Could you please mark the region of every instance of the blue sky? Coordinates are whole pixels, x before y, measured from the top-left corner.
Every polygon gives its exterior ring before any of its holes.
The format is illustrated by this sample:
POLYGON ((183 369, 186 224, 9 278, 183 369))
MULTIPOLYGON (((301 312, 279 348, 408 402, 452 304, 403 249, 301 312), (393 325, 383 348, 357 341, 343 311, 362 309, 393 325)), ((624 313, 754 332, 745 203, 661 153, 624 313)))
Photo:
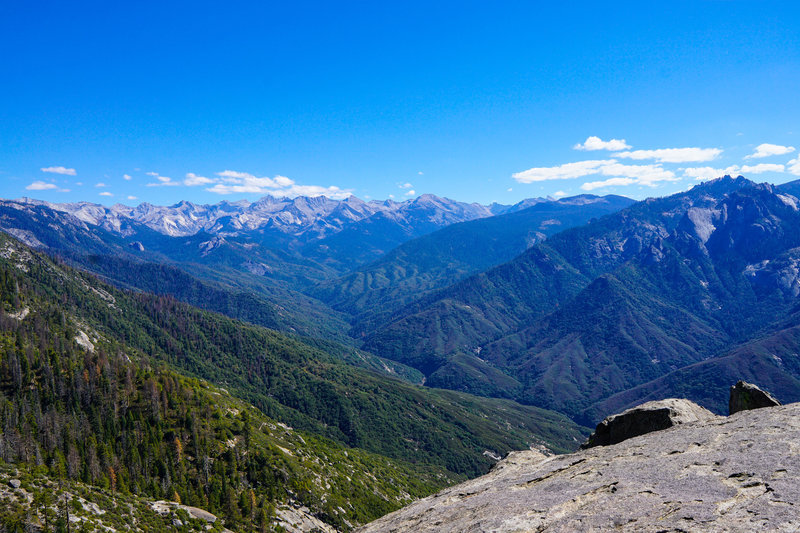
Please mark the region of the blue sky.
POLYGON ((754 180, 778 183, 800 178, 800 96, 800 4, 791 1, 583 2, 345 2, 2 2, 0 15, 0 198, 28 196, 47 200, 169 204, 184 199, 200 202, 257 198, 265 194, 354 194, 364 199, 406 198, 427 192, 466 201, 512 203, 531 196, 617 193, 639 198, 676 192, 721 172, 741 173, 754 180))

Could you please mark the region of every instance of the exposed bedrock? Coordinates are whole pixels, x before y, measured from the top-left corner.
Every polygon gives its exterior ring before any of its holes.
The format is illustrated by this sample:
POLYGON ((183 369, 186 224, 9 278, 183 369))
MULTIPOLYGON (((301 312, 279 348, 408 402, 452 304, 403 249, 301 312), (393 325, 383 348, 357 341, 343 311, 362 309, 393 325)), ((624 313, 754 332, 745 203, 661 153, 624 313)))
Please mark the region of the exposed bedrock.
POLYGON ((457 485, 384 517, 362 528, 362 533, 448 531, 471 532, 574 531, 800 531, 800 411, 800 403, 787 405, 740 412, 728 417, 710 417, 633 437, 614 445, 597 446, 567 455, 546 457, 534 451, 513 452, 485 476, 457 485))

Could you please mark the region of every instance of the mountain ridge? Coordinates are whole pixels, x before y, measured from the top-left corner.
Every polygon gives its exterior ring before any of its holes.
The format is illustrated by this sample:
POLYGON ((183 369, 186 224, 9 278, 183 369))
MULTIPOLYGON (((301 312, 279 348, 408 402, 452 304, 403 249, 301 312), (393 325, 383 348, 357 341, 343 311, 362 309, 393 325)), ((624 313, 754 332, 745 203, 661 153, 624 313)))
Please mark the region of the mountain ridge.
POLYGON ((365 337, 364 348, 423 370, 430 384, 517 399, 577 416, 591 403, 657 377, 650 372, 666 373, 723 353, 724 348, 748 341, 772 320, 785 315, 798 291, 792 254, 779 261, 785 251, 799 247, 797 199, 768 184, 756 184, 741 177, 727 177, 700 184, 690 191, 663 198, 646 200, 586 225, 560 232, 507 263, 465 279, 405 306, 384 326, 365 337), (605 277, 616 282, 623 305, 603 310, 605 285, 595 283, 605 277), (586 316, 589 302, 599 302, 594 322, 586 316), (510 389, 492 382, 498 378, 514 381, 510 389), (607 365, 615 357, 629 369, 607 365), (682 359, 665 355, 683 350, 682 359), (647 353, 658 345, 661 355, 647 353), (571 358, 547 359, 557 353, 571 358), (641 371, 641 378, 624 382, 641 371), (547 389, 528 389, 534 383, 547 389), (630 314, 627 318, 618 313, 626 309, 630 314))
MULTIPOLYGON (((509 210, 494 216, 454 224, 406 242, 374 261, 338 279, 321 283, 310 293, 334 308, 352 314, 366 316, 374 315, 375 307, 396 308, 426 293, 452 283, 475 272, 484 270, 512 258, 531 246, 564 229, 585 223, 591 219, 618 210, 631 204, 632 200, 612 195, 604 196, 582 195, 556 200, 537 199, 516 204, 509 210)), ((357 315, 353 335, 359 337, 359 330, 375 326, 375 318, 370 316, 369 325, 360 325, 357 315)))
MULTIPOLYGON (((121 217, 133 220, 163 234, 175 237, 187 237, 202 231, 214 234, 230 235, 239 231, 269 228, 297 236, 307 232, 314 237, 324 236, 326 231, 339 230, 348 223, 365 219, 378 213, 389 213, 400 219, 409 211, 434 206, 441 212, 450 214, 456 219, 469 219, 493 215, 492 208, 475 203, 460 202, 427 194, 401 202, 375 200, 366 202, 353 196, 338 201, 325 196, 308 197, 300 196, 294 198, 265 196, 254 202, 244 200, 236 202, 223 201, 216 204, 197 204, 185 200, 169 206, 160 206, 144 202, 133 208, 119 203, 109 207, 89 202, 65 203, 53 203, 21 197, 17 202, 46 206, 56 210, 72 214, 86 222, 119 232, 121 217)), ((504 210, 513 206, 503 206, 504 210)))

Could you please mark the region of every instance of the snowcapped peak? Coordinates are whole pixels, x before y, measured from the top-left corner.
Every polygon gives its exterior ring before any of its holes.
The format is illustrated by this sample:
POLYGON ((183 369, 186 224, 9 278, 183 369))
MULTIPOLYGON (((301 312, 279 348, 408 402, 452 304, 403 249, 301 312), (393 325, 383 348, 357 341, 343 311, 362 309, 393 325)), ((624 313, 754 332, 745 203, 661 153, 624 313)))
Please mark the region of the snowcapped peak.
MULTIPOLYGON (((340 200, 319 196, 278 197, 267 195, 252 203, 246 200, 220 202, 216 204, 198 204, 184 200, 169 206, 159 206, 144 202, 134 207, 117 204, 109 208, 101 205, 85 202, 66 204, 55 204, 27 198, 16 201, 16 205, 43 205, 59 211, 70 213, 86 224, 97 225, 119 234, 130 235, 136 232, 134 221, 162 234, 176 237, 194 235, 200 232, 229 235, 264 229, 314 239, 341 231, 347 225, 361 221, 379 213, 397 220, 421 219, 435 227, 496 215, 497 206, 484 206, 480 204, 460 202, 430 194, 423 194, 418 197, 400 202, 390 199, 383 201, 374 200, 367 202, 353 195, 340 200)), ((536 199, 534 203, 546 200, 536 199)), ((517 205, 532 202, 528 200, 517 205)))

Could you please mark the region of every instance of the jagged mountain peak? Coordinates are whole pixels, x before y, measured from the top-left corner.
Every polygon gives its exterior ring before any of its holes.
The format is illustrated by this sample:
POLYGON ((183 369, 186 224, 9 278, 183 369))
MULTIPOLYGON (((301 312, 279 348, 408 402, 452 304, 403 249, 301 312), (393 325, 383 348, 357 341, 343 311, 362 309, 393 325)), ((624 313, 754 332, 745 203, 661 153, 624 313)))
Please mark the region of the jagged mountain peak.
POLYGON ((426 193, 428 194, 423 194, 414 199, 410 200, 412 204, 423 205, 435 204, 440 205, 444 203, 452 202, 452 200, 443 197, 439 197, 432 194, 426 193))
POLYGON ((702 182, 694 186, 690 191, 696 193, 704 193, 716 195, 728 194, 741 189, 757 186, 757 183, 748 179, 741 175, 734 178, 730 175, 726 175, 718 178, 702 182))
POLYGON ((40 205, 72 214, 89 224, 102 225, 111 231, 125 224, 123 218, 131 219, 168 236, 190 236, 202 231, 233 233, 267 227, 290 234, 301 232, 312 235, 315 227, 326 229, 320 235, 342 230, 346 224, 366 219, 379 213, 392 215, 397 220, 405 220, 408 212, 423 209, 435 212, 432 219, 441 224, 464 221, 492 215, 491 209, 479 204, 460 202, 430 194, 399 202, 393 200, 366 202, 352 195, 342 200, 321 196, 278 197, 267 195, 252 203, 245 201, 234 202, 224 201, 214 204, 196 204, 186 199, 169 206, 160 206, 145 202, 133 207, 117 204, 110 208, 88 202, 58 204, 25 198, 16 202, 27 205, 40 205))

